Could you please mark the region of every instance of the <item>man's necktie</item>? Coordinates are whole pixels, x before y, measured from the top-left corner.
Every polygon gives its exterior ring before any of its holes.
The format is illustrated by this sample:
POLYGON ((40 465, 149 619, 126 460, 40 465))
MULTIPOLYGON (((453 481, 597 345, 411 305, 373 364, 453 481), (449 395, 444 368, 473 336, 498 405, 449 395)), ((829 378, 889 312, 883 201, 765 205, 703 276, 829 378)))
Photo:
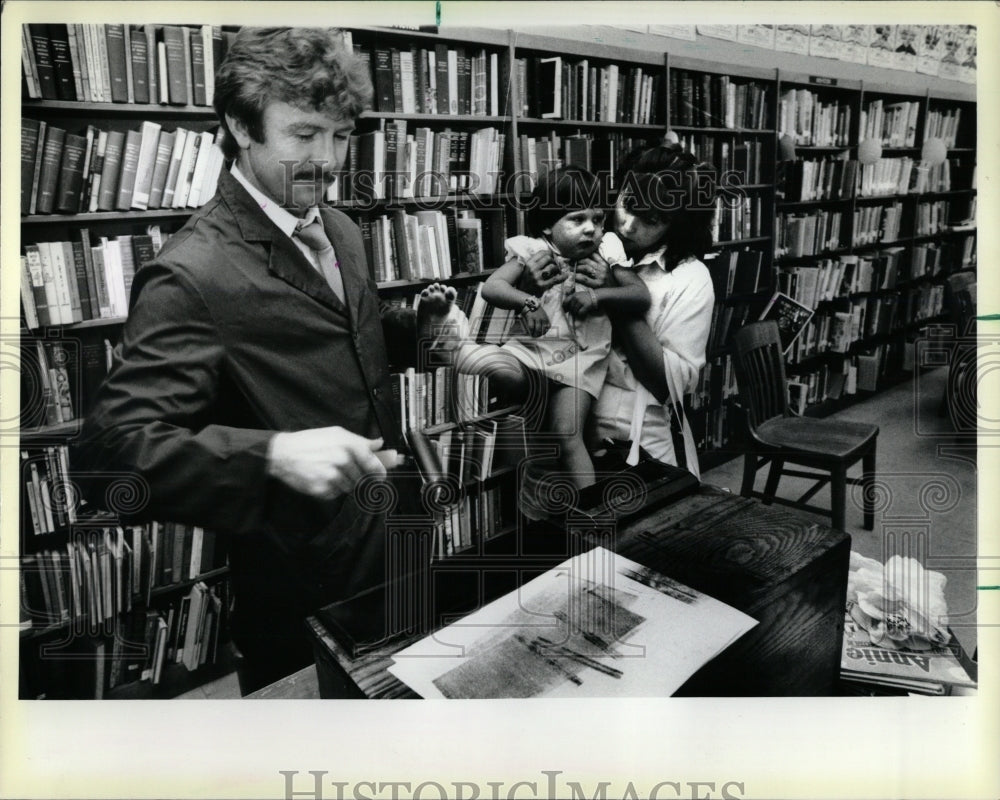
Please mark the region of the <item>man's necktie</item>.
POLYGON ((300 228, 295 235, 314 252, 319 263, 321 272, 335 294, 343 303, 345 299, 343 281, 333 247, 324 230, 321 220, 317 217, 313 222, 300 228))

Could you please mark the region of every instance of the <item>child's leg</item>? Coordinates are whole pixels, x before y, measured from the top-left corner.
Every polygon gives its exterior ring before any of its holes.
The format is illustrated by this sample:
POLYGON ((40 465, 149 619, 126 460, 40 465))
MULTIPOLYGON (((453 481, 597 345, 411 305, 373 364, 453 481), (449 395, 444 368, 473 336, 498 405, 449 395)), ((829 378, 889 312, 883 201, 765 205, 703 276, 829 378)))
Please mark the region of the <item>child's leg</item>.
POLYGON ((573 387, 564 386, 553 391, 550 396, 549 418, 549 431, 557 436, 561 450, 561 465, 570 475, 574 483, 579 489, 594 483, 595 477, 593 463, 584 441, 584 426, 591 407, 592 398, 587 392, 573 387))
POLYGON ((459 373, 486 376, 513 401, 520 402, 529 394, 532 383, 528 371, 520 361, 497 345, 475 343, 469 339, 468 323, 463 312, 454 305, 456 293, 453 287, 435 283, 422 290, 418 313, 418 338, 433 340, 432 351, 436 361, 451 364, 459 373))

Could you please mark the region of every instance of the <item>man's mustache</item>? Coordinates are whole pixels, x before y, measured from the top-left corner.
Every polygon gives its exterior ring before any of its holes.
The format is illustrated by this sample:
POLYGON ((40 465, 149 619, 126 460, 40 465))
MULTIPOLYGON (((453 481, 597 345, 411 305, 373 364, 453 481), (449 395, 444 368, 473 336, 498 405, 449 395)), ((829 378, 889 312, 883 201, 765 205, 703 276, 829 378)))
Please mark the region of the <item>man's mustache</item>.
POLYGON ((321 180, 328 184, 335 179, 338 173, 332 169, 328 169, 326 165, 316 164, 310 164, 293 170, 291 174, 291 178, 293 182, 316 182, 321 180))

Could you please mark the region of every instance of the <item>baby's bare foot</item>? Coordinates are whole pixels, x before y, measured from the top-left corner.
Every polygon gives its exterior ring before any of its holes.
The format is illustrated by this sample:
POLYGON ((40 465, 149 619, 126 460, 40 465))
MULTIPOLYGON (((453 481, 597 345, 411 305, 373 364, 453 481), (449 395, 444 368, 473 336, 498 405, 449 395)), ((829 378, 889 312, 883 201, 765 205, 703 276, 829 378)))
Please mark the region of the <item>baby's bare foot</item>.
POLYGON ((468 321, 464 313, 455 303, 457 295, 455 288, 438 283, 433 283, 421 291, 417 313, 418 339, 432 341, 431 349, 437 351, 455 351, 468 336, 468 321))

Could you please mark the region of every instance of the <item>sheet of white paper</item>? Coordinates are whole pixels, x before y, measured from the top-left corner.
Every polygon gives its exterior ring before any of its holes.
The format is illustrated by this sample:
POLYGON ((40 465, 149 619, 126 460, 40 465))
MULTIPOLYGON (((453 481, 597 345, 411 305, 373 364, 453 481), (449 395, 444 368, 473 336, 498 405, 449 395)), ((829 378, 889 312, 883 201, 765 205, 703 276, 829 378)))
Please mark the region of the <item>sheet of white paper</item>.
POLYGON ((758 622, 731 607, 600 547, 564 562, 507 595, 397 653, 390 671, 424 698, 669 696, 698 669, 758 622))

